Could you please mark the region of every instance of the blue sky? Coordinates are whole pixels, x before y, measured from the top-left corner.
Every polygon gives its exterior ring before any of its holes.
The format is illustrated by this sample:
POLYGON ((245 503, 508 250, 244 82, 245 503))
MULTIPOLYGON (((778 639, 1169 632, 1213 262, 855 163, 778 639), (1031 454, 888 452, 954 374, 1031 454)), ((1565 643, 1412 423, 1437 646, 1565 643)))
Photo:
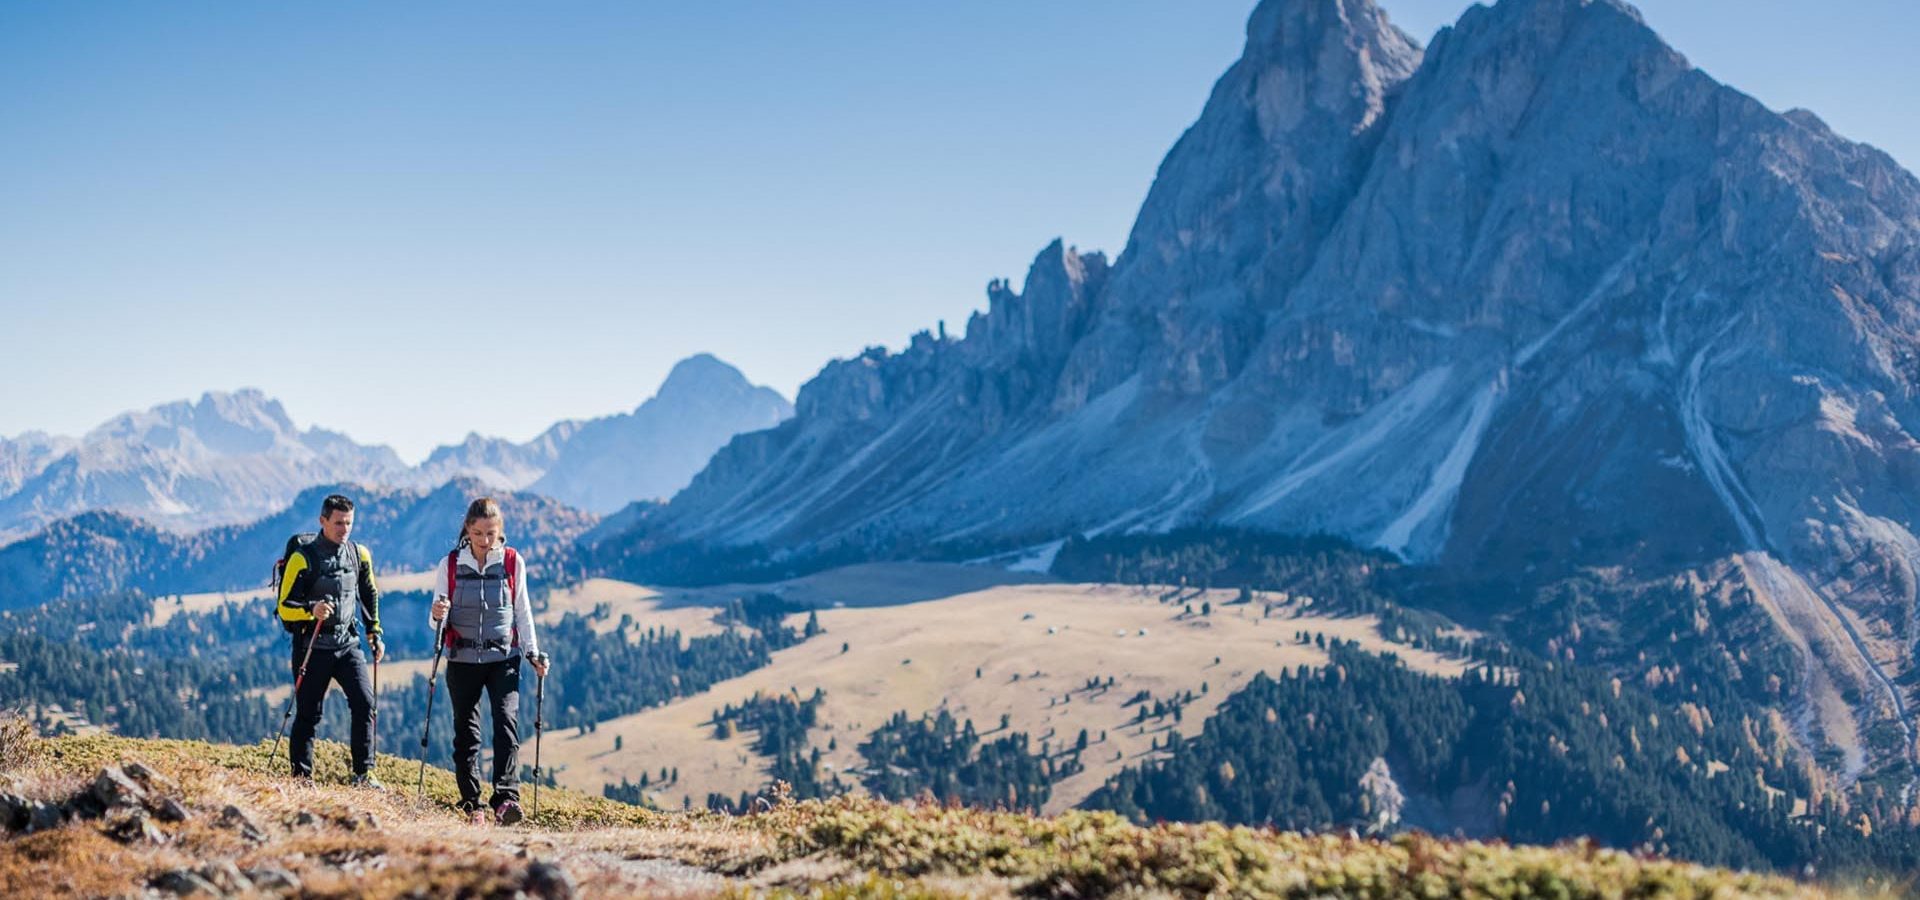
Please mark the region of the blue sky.
MULTIPOLYGON (((789 396, 827 360, 878 343, 894 348, 942 318, 958 334, 991 277, 1021 278, 1033 254, 1054 237, 1117 254, 1162 154, 1197 114, 1213 81, 1237 55, 1251 0, 911 3, 77 3, 19 0, 0 8, 0 310, 8 324, 9 390, 0 391, 0 436, 36 429, 76 435, 114 413, 218 389, 256 386, 283 400, 295 419, 393 446, 411 460, 472 430, 524 439, 557 419, 627 410, 649 395, 677 358, 710 351, 789 396)), ((1800 4, 1649 0, 1645 17, 1696 64, 1776 108, 1807 106, 1844 134, 1920 164, 1920 122, 1910 90, 1920 82, 1920 13, 1890 0, 1800 4)), ((1466 7, 1460 2, 1385 0, 1390 16, 1423 41, 1466 7)))

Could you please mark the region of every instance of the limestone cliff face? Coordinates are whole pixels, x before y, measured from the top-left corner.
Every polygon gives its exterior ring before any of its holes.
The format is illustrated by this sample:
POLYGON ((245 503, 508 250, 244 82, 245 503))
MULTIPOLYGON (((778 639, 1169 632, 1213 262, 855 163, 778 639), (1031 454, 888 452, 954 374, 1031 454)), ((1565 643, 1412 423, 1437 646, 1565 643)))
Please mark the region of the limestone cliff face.
MULTIPOLYGON (((999 281, 959 341, 921 334, 904 350, 834 362, 802 390, 793 421, 733 441, 655 521, 681 539, 805 548, 848 543, 893 546, 1223 523, 1286 531, 1330 531, 1419 560, 1491 574, 1540 574, 1586 564, 1670 570, 1738 556, 1782 624, 1826 668, 1808 677, 1861 698, 1860 720, 1905 720, 1905 698, 1892 682, 1913 665, 1920 456, 1915 335, 1920 316, 1920 184, 1882 153, 1836 136, 1809 112, 1776 113, 1696 69, 1615 0, 1508 0, 1471 10, 1423 51, 1365 0, 1267 0, 1250 17, 1246 48, 1163 163, 1124 250, 1114 262, 1054 243, 1039 254, 1018 294, 999 281)), ((1835 736, 1844 722, 1809 726, 1835 736)))
POLYGON ((1249 21, 1246 55, 1220 80, 1201 117, 1164 161, 1119 267, 1056 242, 1039 253, 1018 293, 1002 280, 989 284, 989 309, 969 322, 963 340, 946 340, 923 332, 899 355, 876 350, 831 364, 799 393, 796 418, 777 430, 737 438, 671 506, 673 520, 686 536, 723 541, 818 541, 907 533, 930 541, 996 532, 1029 533, 1092 527, 1159 500, 1191 477, 1191 459, 1163 457, 1184 451, 1207 395, 1240 372, 1261 328, 1260 312, 1297 279, 1356 187, 1392 91, 1419 62, 1418 47, 1368 3, 1265 4, 1249 21))

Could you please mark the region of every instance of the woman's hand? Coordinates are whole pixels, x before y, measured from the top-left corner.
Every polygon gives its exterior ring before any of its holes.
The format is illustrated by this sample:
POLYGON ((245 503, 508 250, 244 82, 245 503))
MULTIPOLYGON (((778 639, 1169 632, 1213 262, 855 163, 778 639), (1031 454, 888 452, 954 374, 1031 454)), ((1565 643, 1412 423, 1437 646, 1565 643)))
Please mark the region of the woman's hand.
POLYGON ((444 596, 440 596, 435 599, 431 606, 430 618, 435 622, 443 621, 450 607, 450 599, 444 596))
POLYGON ((549 656, 543 653, 534 656, 530 658, 530 662, 539 677, 546 677, 551 665, 551 660, 549 656))

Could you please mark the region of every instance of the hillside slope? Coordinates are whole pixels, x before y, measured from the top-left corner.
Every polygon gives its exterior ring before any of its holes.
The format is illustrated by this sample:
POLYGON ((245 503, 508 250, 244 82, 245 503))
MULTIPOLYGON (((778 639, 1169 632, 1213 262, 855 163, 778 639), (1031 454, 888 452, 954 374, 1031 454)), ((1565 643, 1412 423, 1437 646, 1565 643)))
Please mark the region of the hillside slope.
MULTIPOLYGON (((1854 896, 1776 878, 1739 874, 1590 848, 1512 848, 1411 836, 1388 842, 1200 826, 1132 827, 1112 815, 1076 813, 1050 818, 849 800, 773 804, 767 813, 735 818, 707 814, 661 814, 548 788, 535 823, 514 829, 460 826, 449 807, 450 775, 431 769, 426 802, 339 786, 341 747, 322 745, 317 783, 302 786, 264 770, 265 748, 100 738, 23 741, 15 730, 0 747, 8 812, 23 805, 81 813, 59 824, 0 836, 0 894, 23 896, 177 893, 330 896, 700 896, 813 891, 834 897, 1084 895, 1136 890, 1182 895, 1351 896, 1471 895, 1791 897, 1854 896)), ((407 783, 414 771, 401 760, 383 759, 380 774, 390 785, 407 783)))
MULTIPOLYGON (((716 741, 710 719, 723 707, 761 695, 825 693, 818 719, 806 736, 830 771, 856 771, 865 765, 856 745, 897 711, 915 717, 940 710, 976 724, 982 733, 1019 732, 1064 751, 1083 728, 1091 735, 1084 771, 1053 784, 1047 813, 1072 808, 1119 770, 1155 757, 1170 728, 1192 738, 1220 702, 1260 672, 1326 665, 1326 649, 1295 640, 1299 631, 1359 642, 1372 652, 1394 653, 1418 669, 1455 678, 1467 663, 1382 639, 1373 616, 1317 615, 1271 594, 1256 594, 1253 604, 1231 606, 1235 591, 1186 591, 1105 584, 1024 584, 971 591, 907 605, 818 610, 825 634, 775 653, 769 665, 664 706, 601 723, 591 733, 558 735, 548 748, 561 781, 589 791, 666 766, 681 772, 671 789, 652 794, 660 806, 703 805, 709 793, 735 797, 767 784, 771 760, 743 733, 716 741), (1142 690, 1160 698, 1195 693, 1181 722, 1137 723, 1131 697, 1142 690), (1088 680, 1110 678, 1114 684, 1089 691, 1088 680), (1212 604, 1212 615, 1183 612, 1212 604)), ((660 623, 659 611, 635 611, 637 626, 660 623)))

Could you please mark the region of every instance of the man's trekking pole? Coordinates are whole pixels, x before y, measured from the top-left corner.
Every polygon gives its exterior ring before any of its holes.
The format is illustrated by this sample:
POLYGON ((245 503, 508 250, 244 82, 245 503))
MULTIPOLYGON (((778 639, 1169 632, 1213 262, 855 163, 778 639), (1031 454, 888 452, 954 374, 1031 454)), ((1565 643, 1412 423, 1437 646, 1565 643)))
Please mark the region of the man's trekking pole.
MULTIPOLYGON (((538 802, 541 777, 541 738, 544 730, 543 709, 545 675, 536 669, 536 717, 535 721, 536 739, 535 759, 532 792, 532 814, 537 816, 539 807, 538 802)), ((536 658, 544 668, 548 657, 543 652, 536 658)))
POLYGON ((283 719, 276 736, 276 740, 269 759, 269 768, 277 757, 279 745, 285 736, 288 723, 292 717, 300 688, 304 681, 320 628, 324 622, 323 618, 316 618, 309 632, 309 644, 297 673, 293 688, 283 712, 283 719))
POLYGON ((370 737, 369 772, 377 769, 377 762, 379 742, 378 737, 379 704, 380 694, 380 681, 379 677, 380 661, 384 648, 382 647, 374 655, 372 667, 373 695, 373 702, 370 721, 370 737))
POLYGON ((431 727, 431 712, 436 694, 437 674, 444 647, 443 635, 447 620, 443 618, 440 625, 435 631, 435 653, 430 670, 429 689, 429 697, 423 734, 420 744, 421 756, 418 782, 416 792, 416 803, 420 800, 424 792, 424 779, 431 727))

